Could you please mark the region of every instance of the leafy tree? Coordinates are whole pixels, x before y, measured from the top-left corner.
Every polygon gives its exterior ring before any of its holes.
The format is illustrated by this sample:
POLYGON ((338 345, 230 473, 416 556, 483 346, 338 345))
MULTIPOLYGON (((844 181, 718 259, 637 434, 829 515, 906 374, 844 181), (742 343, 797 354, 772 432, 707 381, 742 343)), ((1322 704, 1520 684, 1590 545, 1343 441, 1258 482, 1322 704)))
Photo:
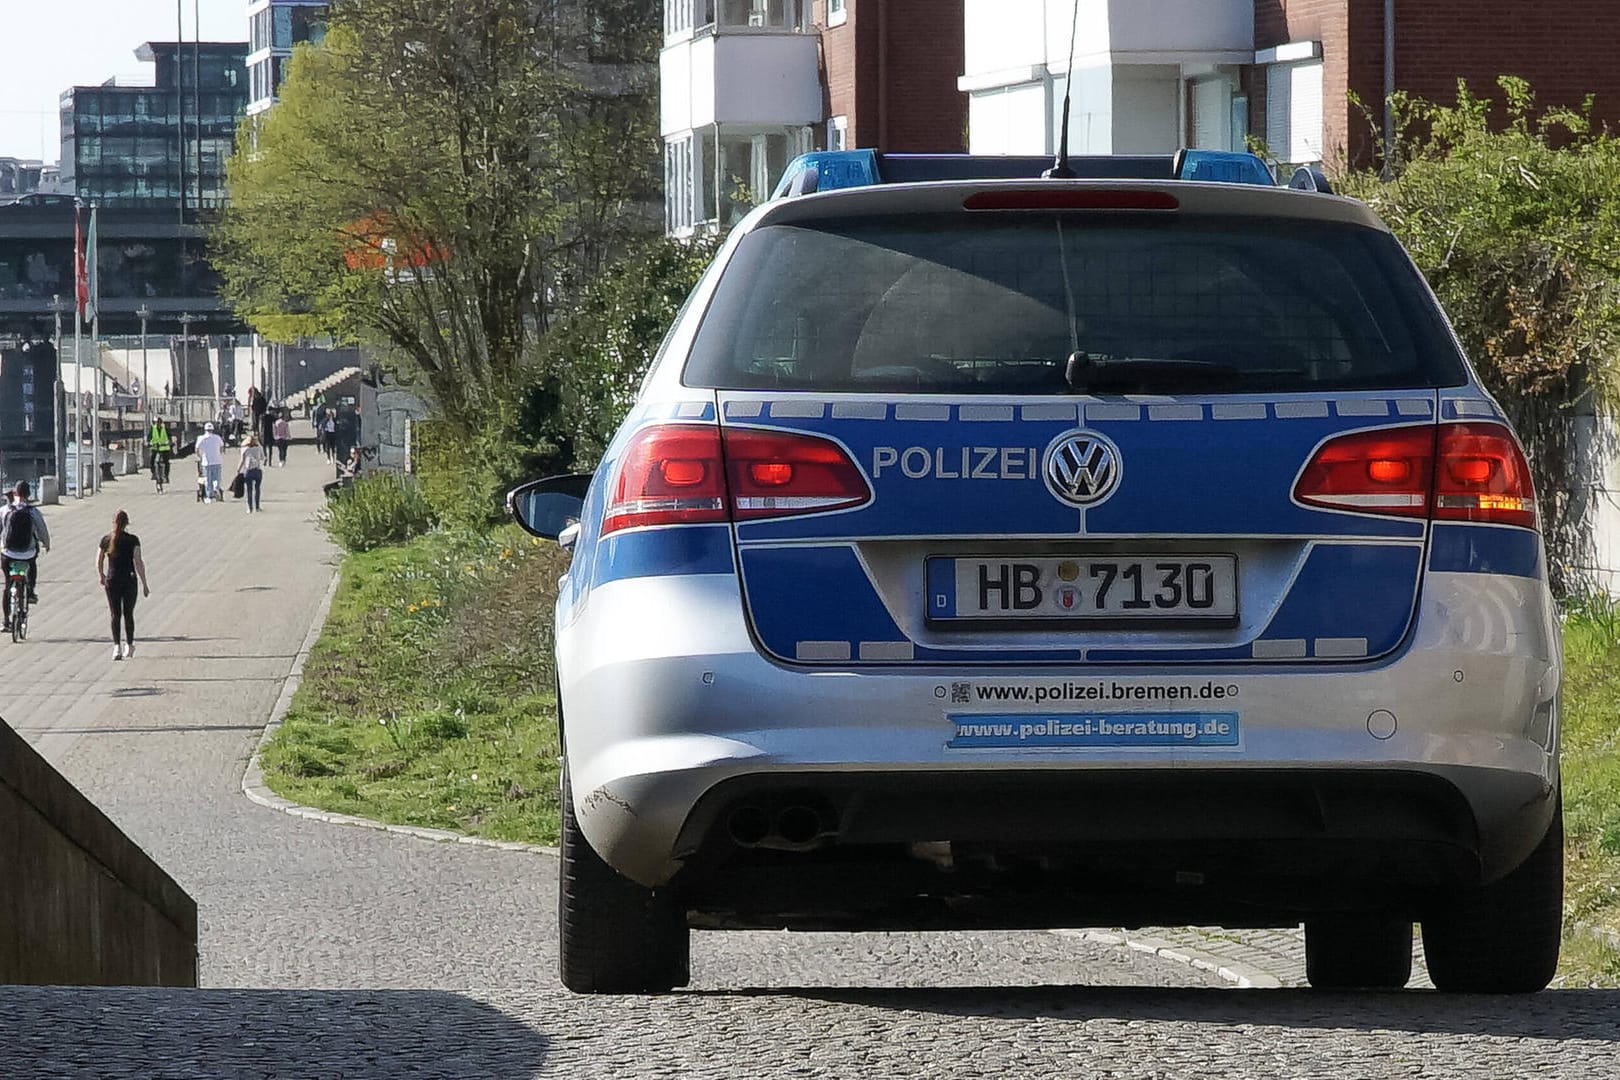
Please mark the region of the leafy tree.
POLYGON ((547 376, 533 385, 527 400, 530 431, 548 415, 560 417, 561 427, 543 433, 551 444, 559 447, 574 468, 593 468, 634 399, 642 379, 675 318, 721 245, 718 237, 702 236, 688 240, 660 238, 639 245, 588 284, 570 315, 559 322, 547 341, 547 376))
POLYGON ((382 344, 404 374, 419 376, 454 427, 466 432, 510 424, 513 393, 569 290, 598 270, 628 239, 651 231, 657 140, 654 99, 657 6, 628 0, 580 0, 536 5, 530 0, 336 0, 324 44, 297 49, 278 105, 257 124, 245 125, 229 170, 232 203, 213 239, 226 293, 249 320, 273 338, 321 332, 382 344))
POLYGON ((1591 526, 1583 482, 1594 462, 1585 432, 1604 429, 1620 403, 1620 142, 1592 125, 1590 99, 1583 110, 1558 109, 1537 113, 1530 88, 1522 79, 1499 79, 1504 101, 1499 109, 1461 84, 1455 107, 1396 96, 1400 137, 1389 183, 1370 171, 1342 177, 1341 189, 1368 202, 1393 229, 1443 302, 1462 344, 1525 440, 1538 493, 1554 585, 1563 592, 1583 586, 1574 568, 1590 564, 1591 526))

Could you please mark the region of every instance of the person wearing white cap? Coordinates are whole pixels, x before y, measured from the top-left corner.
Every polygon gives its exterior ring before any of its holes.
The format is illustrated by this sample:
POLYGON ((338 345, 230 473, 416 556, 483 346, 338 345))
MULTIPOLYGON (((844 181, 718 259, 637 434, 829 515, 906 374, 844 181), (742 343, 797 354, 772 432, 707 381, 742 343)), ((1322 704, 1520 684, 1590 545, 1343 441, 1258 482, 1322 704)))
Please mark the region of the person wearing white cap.
POLYGON ((196 451, 205 473, 205 501, 210 503, 216 498, 222 498, 222 490, 221 485, 224 441, 215 431, 215 425, 210 422, 205 424, 203 436, 197 440, 196 451))

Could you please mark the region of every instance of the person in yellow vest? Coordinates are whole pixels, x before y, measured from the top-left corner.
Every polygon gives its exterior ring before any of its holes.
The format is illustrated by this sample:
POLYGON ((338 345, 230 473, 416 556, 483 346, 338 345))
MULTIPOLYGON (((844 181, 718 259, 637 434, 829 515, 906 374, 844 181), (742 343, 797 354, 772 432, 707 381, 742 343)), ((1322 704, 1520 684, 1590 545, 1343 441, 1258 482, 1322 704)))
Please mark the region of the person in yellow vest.
POLYGON ((162 417, 155 417, 152 422, 147 435, 148 444, 151 454, 151 468, 154 481, 161 486, 168 483, 170 457, 173 447, 171 435, 166 422, 162 417))

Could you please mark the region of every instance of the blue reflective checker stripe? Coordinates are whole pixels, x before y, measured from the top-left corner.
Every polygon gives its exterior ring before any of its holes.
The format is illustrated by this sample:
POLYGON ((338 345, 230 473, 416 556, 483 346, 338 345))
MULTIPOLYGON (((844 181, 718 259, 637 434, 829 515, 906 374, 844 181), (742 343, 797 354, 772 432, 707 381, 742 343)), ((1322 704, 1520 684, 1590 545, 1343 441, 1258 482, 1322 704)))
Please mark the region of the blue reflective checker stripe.
POLYGON ((1261 636, 1266 639, 1366 638, 1368 658, 1377 657, 1397 647, 1412 619, 1422 546, 1348 545, 1321 544, 1314 548, 1289 591, 1286 600, 1261 636))
POLYGON ((928 614, 932 617, 948 617, 956 614, 956 595, 955 560, 947 558, 934 558, 927 561, 928 614))
POLYGON ((616 580, 651 576, 729 574, 735 569, 729 526, 721 524, 635 529, 611 534, 601 539, 595 549, 594 584, 599 585, 616 580))
POLYGON ((1502 419, 1501 411, 1490 399, 1482 395, 1449 397, 1441 400, 1441 419, 1448 421, 1471 421, 1486 422, 1502 419))
POLYGON ((1460 525, 1436 523, 1431 537, 1429 567, 1430 571, 1505 575, 1537 579, 1543 576, 1540 538, 1534 531, 1515 527, 1460 525))
POLYGON ((898 642, 907 640, 884 606, 853 550, 846 546, 743 549, 741 555, 748 606, 761 641, 771 653, 786 659, 796 659, 798 641, 898 642))

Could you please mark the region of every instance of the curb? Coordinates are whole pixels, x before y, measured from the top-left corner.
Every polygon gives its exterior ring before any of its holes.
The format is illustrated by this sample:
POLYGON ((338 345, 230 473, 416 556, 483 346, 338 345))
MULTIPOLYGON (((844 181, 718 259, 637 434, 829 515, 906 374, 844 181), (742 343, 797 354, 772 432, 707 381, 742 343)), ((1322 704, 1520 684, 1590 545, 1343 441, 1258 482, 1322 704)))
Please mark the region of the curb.
POLYGON ((1239 989, 1280 989, 1286 984, 1277 976, 1259 968, 1222 958, 1186 945, 1150 936, 1099 930, 1060 930, 1050 932, 1091 942, 1152 954, 1164 960, 1212 973, 1239 989))
POLYGON ((302 679, 302 675, 310 654, 326 621, 340 581, 340 572, 334 570, 329 586, 282 687, 267 724, 250 757, 241 781, 241 790, 248 799, 258 805, 294 816, 336 825, 359 827, 440 843, 454 843, 501 850, 558 856, 558 848, 519 842, 490 840, 447 830, 392 824, 357 816, 332 812, 295 803, 274 793, 266 786, 261 761, 262 750, 282 724, 302 679))

